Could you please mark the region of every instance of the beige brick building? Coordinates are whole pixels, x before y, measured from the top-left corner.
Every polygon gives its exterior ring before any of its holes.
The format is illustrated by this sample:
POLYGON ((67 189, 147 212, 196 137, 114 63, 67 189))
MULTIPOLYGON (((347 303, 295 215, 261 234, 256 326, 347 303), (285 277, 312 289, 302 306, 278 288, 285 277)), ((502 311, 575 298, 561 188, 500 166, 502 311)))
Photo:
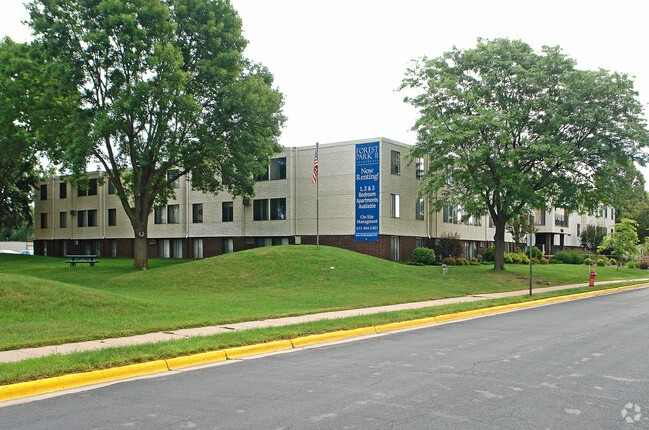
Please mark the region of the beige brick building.
MULTIPOLYGON (((418 197, 419 179, 425 168, 423 159, 407 164, 405 157, 411 146, 384 138, 376 138, 320 145, 318 187, 320 244, 341 247, 386 259, 409 260, 413 249, 419 246, 433 247, 435 240, 445 232, 459 233, 465 245, 465 257, 471 258, 492 244, 495 231, 485 215, 462 223, 461 208, 447 207, 438 212, 431 212, 429 202, 418 197), (376 197, 364 200, 359 193, 357 148, 368 145, 378 149, 378 172, 376 197), (359 200, 377 202, 378 232, 371 240, 358 240, 355 234, 359 228, 359 200)), ((258 178, 254 197, 250 199, 235 198, 227 194, 212 195, 192 190, 189 179, 183 177, 175 185, 175 197, 163 208, 149 215, 149 257, 176 258, 202 258, 256 247, 283 244, 316 244, 316 186, 312 181, 315 146, 287 148, 272 159, 267 174, 258 178)), ((108 181, 97 180, 102 172, 90 173, 90 182, 87 190, 80 190, 60 178, 52 178, 40 185, 35 201, 35 254, 58 256, 82 253, 97 254, 103 257, 133 257, 133 229, 108 181)), ((566 214, 562 209, 534 214, 538 227, 537 242, 550 255, 558 247, 578 247, 580 231, 589 224, 607 228, 615 222, 611 208, 602 208, 601 213, 590 215, 566 214)))

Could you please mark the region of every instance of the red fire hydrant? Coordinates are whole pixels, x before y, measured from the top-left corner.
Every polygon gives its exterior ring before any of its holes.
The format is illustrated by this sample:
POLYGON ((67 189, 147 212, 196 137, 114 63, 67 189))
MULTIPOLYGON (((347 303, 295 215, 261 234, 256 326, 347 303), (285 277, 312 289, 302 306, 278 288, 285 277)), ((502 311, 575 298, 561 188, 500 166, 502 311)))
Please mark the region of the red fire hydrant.
POLYGON ((592 287, 594 286, 594 282, 595 278, 597 275, 594 268, 592 268, 590 272, 590 279, 589 286, 592 287))

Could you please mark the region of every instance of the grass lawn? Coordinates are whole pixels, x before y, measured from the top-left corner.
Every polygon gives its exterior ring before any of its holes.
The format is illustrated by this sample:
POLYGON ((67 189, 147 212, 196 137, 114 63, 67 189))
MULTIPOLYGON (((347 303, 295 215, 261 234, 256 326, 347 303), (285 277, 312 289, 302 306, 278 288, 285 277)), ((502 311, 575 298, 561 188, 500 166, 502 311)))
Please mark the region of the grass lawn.
MULTIPOLYGON (((495 272, 486 265, 450 267, 447 275, 441 275, 441 267, 422 267, 402 265, 336 248, 307 246, 283 246, 257 249, 201 260, 150 260, 150 271, 135 271, 131 269, 132 260, 103 259, 94 267, 70 267, 60 258, 0 254, 0 350, 121 336, 199 326, 222 324, 318 312, 451 297, 482 293, 527 289, 529 266, 509 264, 505 272, 495 272)), ((556 265, 534 265, 534 287, 588 282, 588 268, 584 266, 556 265)), ((599 266, 597 281, 647 277, 647 271, 599 266)))

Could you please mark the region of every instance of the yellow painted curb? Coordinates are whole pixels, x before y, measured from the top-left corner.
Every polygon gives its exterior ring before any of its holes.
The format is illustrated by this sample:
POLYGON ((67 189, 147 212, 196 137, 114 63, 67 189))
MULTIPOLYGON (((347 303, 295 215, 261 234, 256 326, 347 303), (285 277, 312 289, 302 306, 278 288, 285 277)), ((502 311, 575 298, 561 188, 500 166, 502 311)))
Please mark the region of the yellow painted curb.
POLYGON ((157 360, 149 362, 142 363, 88 372, 65 375, 57 377, 25 382, 9 385, 0 386, 0 401, 8 400, 63 390, 104 382, 166 371, 168 370, 167 363, 163 360, 157 360))
POLYGON ((377 333, 382 332, 402 329, 420 326, 435 324, 437 323, 437 319, 434 317, 428 317, 426 318, 417 319, 408 321, 389 323, 385 324, 376 326, 375 327, 377 333))
POLYGON ((306 336, 292 339, 292 343, 295 348, 308 345, 333 341, 355 336, 375 333, 376 331, 374 327, 366 327, 357 329, 338 331, 327 333, 306 336))
POLYGON ((478 310, 473 310, 460 312, 456 313, 439 315, 435 317, 437 322, 443 322, 458 319, 467 318, 475 316, 482 316, 482 313, 480 309, 476 309, 478 310))
POLYGON ((220 361, 223 361, 227 359, 225 352, 221 350, 213 351, 185 356, 168 359, 166 360, 169 370, 175 370, 191 366, 220 361))
POLYGON ((230 348, 223 350, 228 360, 241 357, 289 349, 291 349, 293 346, 290 340, 282 340, 280 341, 275 341, 266 343, 230 348))

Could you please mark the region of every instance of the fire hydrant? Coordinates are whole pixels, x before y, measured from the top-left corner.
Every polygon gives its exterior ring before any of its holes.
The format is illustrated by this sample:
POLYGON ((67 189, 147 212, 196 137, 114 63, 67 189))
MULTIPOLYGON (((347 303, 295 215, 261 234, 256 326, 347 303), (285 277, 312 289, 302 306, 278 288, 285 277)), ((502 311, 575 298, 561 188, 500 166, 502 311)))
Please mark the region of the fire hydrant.
POLYGON ((597 275, 594 268, 592 268, 590 272, 590 279, 589 286, 592 287, 594 286, 594 282, 595 278, 597 275))

